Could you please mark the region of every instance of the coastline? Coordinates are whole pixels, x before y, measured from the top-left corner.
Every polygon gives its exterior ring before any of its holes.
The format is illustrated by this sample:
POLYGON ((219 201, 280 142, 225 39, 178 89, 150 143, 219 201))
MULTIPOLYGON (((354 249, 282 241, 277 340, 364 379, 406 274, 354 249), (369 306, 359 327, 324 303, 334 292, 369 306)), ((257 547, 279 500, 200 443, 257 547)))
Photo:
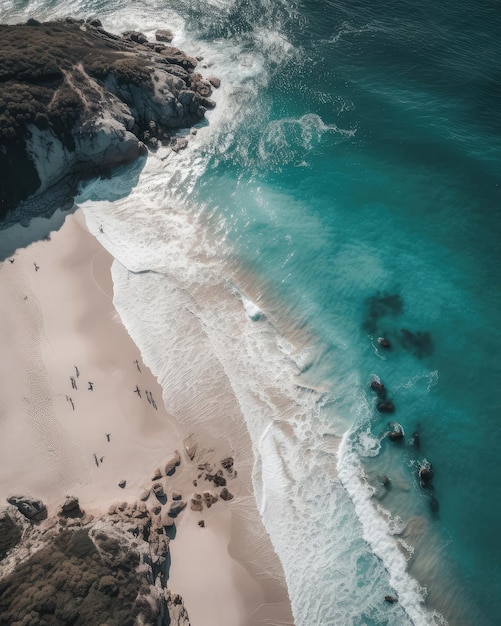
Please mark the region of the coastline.
MULTIPOLYGON (((1 362, 1 424, 3 435, 0 445, 4 466, 0 488, 1 500, 18 491, 42 499, 53 516, 66 495, 76 496, 86 513, 101 517, 113 502, 136 502, 142 489, 150 487, 153 473, 180 452, 181 462, 174 475, 162 480, 170 503, 172 493, 177 490, 188 503, 197 490, 193 481, 202 476, 198 490, 217 494, 211 483, 204 480, 199 466, 207 464, 207 474, 236 447, 250 454, 251 446, 245 425, 232 429, 231 439, 218 438, 215 432, 210 448, 198 448, 191 459, 186 447, 186 416, 182 427, 164 408, 162 389, 151 372, 143 363, 139 351, 122 324, 113 304, 113 287, 110 271, 113 258, 87 229, 83 213, 79 210, 48 240, 39 241, 19 251, 0 265, 0 283, 3 345, 5 357, 1 362), (122 489, 117 483, 127 481, 122 489)), ((248 467, 239 468, 238 457, 234 464, 239 476, 228 475, 228 488, 234 500, 218 501, 198 512, 188 506, 176 519, 176 536, 170 545, 171 563, 167 588, 182 596, 192 625, 229 626, 260 623, 293 624, 293 620, 282 569, 259 515, 252 492, 250 458, 248 467), (203 518, 205 527, 198 524, 203 518)))

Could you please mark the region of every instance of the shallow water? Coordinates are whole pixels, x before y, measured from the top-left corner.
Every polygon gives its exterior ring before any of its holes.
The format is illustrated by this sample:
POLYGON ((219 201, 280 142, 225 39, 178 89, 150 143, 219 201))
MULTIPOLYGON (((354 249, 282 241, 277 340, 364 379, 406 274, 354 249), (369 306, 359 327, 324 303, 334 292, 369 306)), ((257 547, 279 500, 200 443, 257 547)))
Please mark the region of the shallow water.
POLYGON ((202 71, 222 77, 216 108, 187 152, 169 156, 161 151, 147 162, 130 194, 122 192, 130 174, 88 184, 79 197, 92 231, 104 226, 103 244, 134 274, 115 268, 116 304, 129 330, 164 387, 166 399, 191 397, 183 385, 187 376, 201 386, 191 408, 205 411, 215 370, 232 389, 254 443, 256 499, 285 570, 297 624, 432 624, 446 618, 450 624, 490 625, 501 622, 499 513, 498 455, 499 316, 501 121, 498 104, 500 56, 497 40, 501 18, 494 2, 390 3, 344 2, 235 2, 228 0, 177 2, 142 0, 131 7, 121 0, 60 2, 5 0, 0 8, 0 21, 98 13, 109 30, 139 29, 149 34, 165 24, 177 31, 174 44, 204 57, 202 71), (380 376, 397 408, 393 415, 379 415, 368 383, 380 376), (433 489, 420 488, 416 470, 426 458, 434 467, 433 489), (398 422, 405 433, 403 444, 388 441, 389 422, 398 422), (393 348, 386 352, 376 342, 379 335, 388 336, 393 348), (382 600, 387 593, 400 597, 391 607, 382 600), (409 443, 415 430, 420 433, 420 448, 409 443), (391 480, 389 488, 380 484, 382 474, 391 480), (173 351, 181 332, 187 340, 173 351))

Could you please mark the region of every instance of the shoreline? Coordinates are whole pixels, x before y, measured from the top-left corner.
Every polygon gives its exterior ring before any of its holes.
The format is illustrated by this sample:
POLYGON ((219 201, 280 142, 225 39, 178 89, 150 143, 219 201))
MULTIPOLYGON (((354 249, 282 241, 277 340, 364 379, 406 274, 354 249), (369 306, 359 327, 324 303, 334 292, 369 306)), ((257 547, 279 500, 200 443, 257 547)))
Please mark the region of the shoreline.
MULTIPOLYGON (((143 362, 139 351, 121 322, 112 300, 111 256, 88 230, 82 210, 76 211, 50 239, 31 244, 0 264, 0 282, 3 346, 10 359, 1 360, 1 426, 4 433, 0 445, 4 466, 0 488, 1 501, 16 491, 43 499, 51 516, 67 494, 76 496, 87 514, 103 515, 112 503, 137 500, 142 490, 151 486, 152 475, 179 451, 182 461, 173 476, 162 479, 170 503, 172 493, 177 490, 188 503, 193 496, 200 464, 209 464, 208 474, 229 454, 228 441, 197 452, 190 460, 180 425, 164 408, 161 386, 143 362), (123 489, 117 483, 127 481, 123 489)), ((194 511, 188 506, 176 519, 177 537, 171 542, 171 565, 167 587, 182 596, 192 625, 258 624, 270 619, 279 624, 293 624, 291 609, 281 566, 258 514, 252 490, 251 469, 237 466, 238 477, 228 476, 228 489, 234 497, 233 501, 217 501, 210 510, 194 511), (260 570, 254 540, 259 541, 258 553, 267 552, 267 558, 260 570), (203 519, 206 526, 202 529, 197 523, 203 519)), ((249 438, 245 426, 234 433, 238 447, 247 447, 249 438)), ((197 488, 218 495, 212 484, 203 480, 197 488)))

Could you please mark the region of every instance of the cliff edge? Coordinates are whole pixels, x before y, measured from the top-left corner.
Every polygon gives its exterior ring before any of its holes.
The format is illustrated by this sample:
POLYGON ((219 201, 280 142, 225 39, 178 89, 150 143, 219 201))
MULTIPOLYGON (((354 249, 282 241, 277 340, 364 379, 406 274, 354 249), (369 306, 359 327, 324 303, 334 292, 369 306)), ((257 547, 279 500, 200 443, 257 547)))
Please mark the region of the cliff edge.
POLYGON ((141 33, 131 31, 118 36, 105 31, 98 19, 81 20, 68 19, 42 23, 32 19, 22 25, 0 25, 0 192, 0 220, 22 202, 64 181, 71 190, 82 177, 103 174, 115 166, 131 162, 159 143, 169 143, 174 129, 190 127, 201 120, 214 103, 210 98, 217 79, 206 80, 195 70, 198 61, 174 47, 160 42, 151 42, 141 33))

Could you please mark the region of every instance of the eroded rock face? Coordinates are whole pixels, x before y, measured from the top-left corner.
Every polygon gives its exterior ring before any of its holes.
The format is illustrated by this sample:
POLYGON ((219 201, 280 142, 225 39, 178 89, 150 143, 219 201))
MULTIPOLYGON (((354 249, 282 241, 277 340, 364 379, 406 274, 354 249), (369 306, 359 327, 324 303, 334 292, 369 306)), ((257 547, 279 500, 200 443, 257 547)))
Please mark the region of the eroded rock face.
POLYGON ((131 31, 118 36, 106 32, 97 19, 87 21, 66 19, 59 21, 40 23, 35 20, 19 25, 0 25, 0 84, 0 168, 3 180, 0 190, 0 219, 21 202, 59 183, 72 175, 77 180, 83 176, 100 174, 117 165, 134 161, 145 151, 144 143, 153 146, 169 141, 172 129, 189 127, 201 120, 214 103, 210 98, 213 85, 193 71, 198 61, 176 48, 160 43, 150 43, 143 34, 131 31))
POLYGON ((178 594, 173 594, 166 590, 165 593, 165 603, 170 616, 172 626, 190 626, 190 623, 187 611, 184 605, 182 597, 178 594))
POLYGON ((8 511, 2 511, 0 514, 0 561, 5 557, 8 552, 18 544, 21 539, 22 533, 22 529, 20 525, 17 521, 14 516, 10 515, 8 511))
MULTIPOLYGON (((32 524, 11 505, 0 512, 0 573, 2 577, 2 587, 0 595, 0 622, 7 624, 21 623, 86 624, 149 624, 159 626, 189 626, 189 618, 181 597, 166 589, 170 564, 168 527, 176 523, 165 510, 159 515, 152 515, 144 501, 118 502, 110 506, 108 514, 95 518, 83 515, 71 520, 60 513, 43 524, 32 524), (7 568, 1 571, 3 556, 7 568), (16 568, 9 568, 15 558, 16 568)), ((77 497, 68 497, 62 508, 68 508, 67 513, 80 509, 77 497)), ((15 496, 17 504, 24 503, 27 498, 15 496)))
POLYGON ((45 545, 33 554, 2 579, 2 592, 0 596, 0 612, 2 624, 106 624, 128 624, 137 623, 156 625, 162 601, 159 592, 149 584, 144 574, 134 569, 140 558, 137 549, 122 535, 117 534, 103 524, 103 528, 96 530, 99 545, 107 549, 97 548, 91 536, 92 528, 80 528, 44 536, 45 545))

